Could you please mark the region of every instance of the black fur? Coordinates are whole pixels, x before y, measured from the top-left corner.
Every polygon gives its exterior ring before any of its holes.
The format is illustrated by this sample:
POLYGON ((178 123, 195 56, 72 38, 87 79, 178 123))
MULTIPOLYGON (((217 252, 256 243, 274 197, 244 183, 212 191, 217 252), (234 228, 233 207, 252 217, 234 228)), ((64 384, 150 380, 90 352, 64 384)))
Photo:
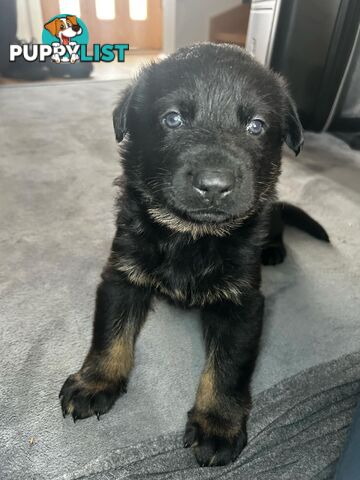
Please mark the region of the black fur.
POLYGON ((262 261, 263 265, 275 265, 281 263, 284 259, 286 255, 286 249, 283 240, 284 225, 290 225, 304 231, 318 239, 326 242, 330 242, 329 236, 323 227, 304 211, 298 207, 285 202, 275 202, 272 208, 270 218, 270 223, 267 238, 262 253, 262 261))
POLYGON ((282 145, 285 141, 297 155, 303 142, 302 130, 294 105, 281 78, 260 65, 240 48, 227 45, 202 44, 183 49, 159 63, 146 67, 135 82, 127 88, 114 112, 114 126, 117 141, 122 142, 122 163, 124 171, 118 203, 117 228, 109 260, 102 275, 103 279, 98 289, 92 346, 82 368, 67 380, 60 393, 64 415, 71 413, 74 419, 106 413, 119 395, 124 392, 132 364, 133 346, 154 295, 161 295, 183 307, 197 307, 201 309, 207 356, 194 407, 189 411, 183 446, 191 446, 200 465, 222 465, 234 460, 246 444, 246 421, 251 404, 249 386, 256 359, 263 318, 263 297, 260 291, 262 255, 265 263, 279 263, 286 254, 282 238, 281 207, 275 204, 277 179, 280 173, 282 145), (182 124, 176 128, 169 128, 165 119, 169 111, 180 113, 182 124), (263 129, 259 135, 249 132, 252 119, 260 119, 263 129))

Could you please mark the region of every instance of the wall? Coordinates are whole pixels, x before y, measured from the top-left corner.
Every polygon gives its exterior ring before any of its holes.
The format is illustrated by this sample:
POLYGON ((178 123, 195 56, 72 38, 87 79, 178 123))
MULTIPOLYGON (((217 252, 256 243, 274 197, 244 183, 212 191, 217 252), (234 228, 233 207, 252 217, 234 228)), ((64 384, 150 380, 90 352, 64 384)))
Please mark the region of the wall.
POLYGON ((345 118, 355 118, 360 119, 360 33, 358 32, 354 55, 352 63, 354 63, 350 71, 349 80, 346 86, 347 89, 342 109, 340 113, 340 117, 345 118))
POLYGON ((40 43, 42 38, 43 23, 41 5, 40 0, 16 0, 17 8, 17 37, 27 42, 31 42, 32 36, 38 42, 40 43))
POLYGON ((167 54, 169 54, 176 50, 175 44, 176 18, 176 0, 163 0, 162 4, 163 14, 163 51, 167 54))
POLYGON ((215 15, 230 9, 245 2, 238 0, 163 0, 164 20, 164 51, 169 54, 176 49, 196 42, 208 40, 210 18, 215 15))

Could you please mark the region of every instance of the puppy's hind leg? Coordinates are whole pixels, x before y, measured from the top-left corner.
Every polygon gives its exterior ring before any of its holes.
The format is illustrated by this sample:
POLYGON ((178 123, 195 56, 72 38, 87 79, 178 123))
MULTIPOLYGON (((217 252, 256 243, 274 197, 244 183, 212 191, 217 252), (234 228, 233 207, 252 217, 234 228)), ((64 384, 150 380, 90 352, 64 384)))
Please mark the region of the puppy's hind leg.
POLYGON ((281 214, 280 207, 278 203, 274 203, 271 210, 268 234, 267 238, 262 250, 262 254, 261 259, 263 265, 274 265, 279 264, 283 262, 286 256, 286 249, 283 240, 284 223, 281 214))
POLYGON ((91 416, 95 414, 98 418, 109 410, 120 395, 125 393, 129 375, 133 365, 134 349, 135 340, 144 322, 149 308, 151 297, 151 292, 149 288, 136 286, 129 283, 122 273, 109 269, 103 273, 103 280, 98 287, 97 294, 92 346, 80 370, 76 373, 69 376, 62 388, 59 395, 64 417, 68 414, 72 415, 74 421, 91 416))

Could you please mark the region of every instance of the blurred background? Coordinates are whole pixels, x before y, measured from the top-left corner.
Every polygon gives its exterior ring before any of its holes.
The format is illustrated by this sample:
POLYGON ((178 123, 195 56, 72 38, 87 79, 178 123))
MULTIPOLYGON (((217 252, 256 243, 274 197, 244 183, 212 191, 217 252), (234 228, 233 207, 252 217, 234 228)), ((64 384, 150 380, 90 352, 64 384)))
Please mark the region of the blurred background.
POLYGON ((305 128, 316 131, 334 130, 354 147, 359 149, 360 111, 360 37, 359 33, 360 13, 360 0, 124 0, 1 0, 0 17, 1 70, 0 85, 31 80, 40 81, 51 81, 55 79, 84 78, 107 80, 131 78, 142 63, 174 51, 178 48, 199 41, 230 42, 244 47, 261 62, 285 76, 298 106, 301 118, 305 128), (69 13, 79 16, 86 24, 90 34, 90 48, 92 43, 130 43, 130 48, 125 63, 100 63, 72 68, 48 66, 8 64, 8 44, 16 42, 40 43, 44 23, 58 13, 69 13))

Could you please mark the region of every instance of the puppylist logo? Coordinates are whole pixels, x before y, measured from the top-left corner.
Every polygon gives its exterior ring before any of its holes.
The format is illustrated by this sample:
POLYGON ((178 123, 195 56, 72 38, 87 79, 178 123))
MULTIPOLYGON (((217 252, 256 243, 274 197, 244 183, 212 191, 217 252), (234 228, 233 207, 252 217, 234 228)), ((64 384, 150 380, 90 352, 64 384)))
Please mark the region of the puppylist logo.
POLYGON ((67 14, 62 14, 52 17, 44 26, 42 37, 42 44, 15 44, 10 45, 10 62, 15 62, 17 58, 22 57, 25 61, 32 62, 37 61, 44 62, 50 57, 53 62, 60 63, 91 62, 111 62, 115 60, 119 62, 125 62, 125 53, 129 48, 129 44, 93 44, 92 55, 88 55, 88 45, 89 37, 88 30, 84 22, 78 16, 67 14))

